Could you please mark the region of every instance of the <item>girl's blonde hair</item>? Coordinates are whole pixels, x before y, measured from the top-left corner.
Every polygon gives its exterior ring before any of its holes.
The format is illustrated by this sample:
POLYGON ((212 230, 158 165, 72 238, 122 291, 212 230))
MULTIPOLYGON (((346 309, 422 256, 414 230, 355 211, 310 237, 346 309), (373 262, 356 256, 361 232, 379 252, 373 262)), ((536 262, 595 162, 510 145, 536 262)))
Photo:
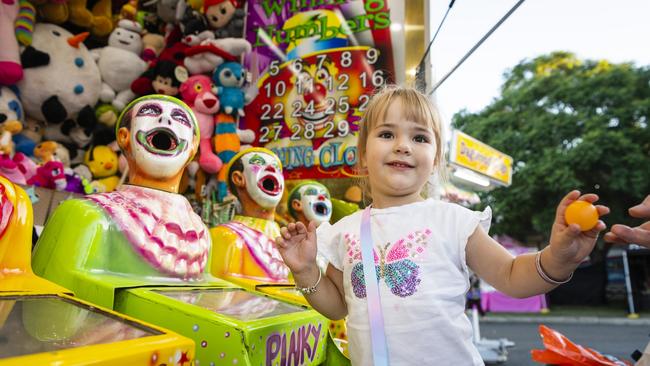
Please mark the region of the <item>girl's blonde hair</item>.
MULTIPOLYGON (((364 168, 361 164, 365 157, 368 136, 370 132, 379 122, 384 120, 388 109, 392 102, 398 99, 401 101, 405 120, 413 121, 431 129, 434 135, 434 140, 436 147, 434 163, 434 169, 440 176, 443 159, 443 143, 442 130, 440 118, 437 110, 430 99, 420 92, 413 88, 394 85, 388 85, 377 91, 370 101, 360 124, 357 147, 357 169, 359 173, 364 174, 364 168)), ((361 180, 361 185, 365 194, 371 194, 369 184, 368 186, 367 177, 361 180)))

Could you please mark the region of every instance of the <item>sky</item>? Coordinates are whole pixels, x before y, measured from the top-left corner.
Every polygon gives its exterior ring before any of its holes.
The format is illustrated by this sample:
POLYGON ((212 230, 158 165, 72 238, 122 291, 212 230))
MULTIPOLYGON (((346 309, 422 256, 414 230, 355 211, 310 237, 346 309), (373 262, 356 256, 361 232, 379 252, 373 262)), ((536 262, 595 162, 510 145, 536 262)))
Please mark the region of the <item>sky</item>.
MULTIPOLYGON (((443 119, 448 124, 454 114, 465 108, 472 112, 480 111, 499 95, 504 72, 524 59, 528 59, 557 50, 570 51, 582 59, 606 59, 613 62, 634 62, 637 66, 650 64, 650 0, 623 0, 617 1, 595 0, 526 0, 438 89, 435 97, 443 119)), ((473 45, 516 4, 517 0, 456 0, 431 49, 434 78, 439 79, 449 72, 473 45)), ((431 37, 438 27, 449 5, 450 0, 430 0, 431 37)))

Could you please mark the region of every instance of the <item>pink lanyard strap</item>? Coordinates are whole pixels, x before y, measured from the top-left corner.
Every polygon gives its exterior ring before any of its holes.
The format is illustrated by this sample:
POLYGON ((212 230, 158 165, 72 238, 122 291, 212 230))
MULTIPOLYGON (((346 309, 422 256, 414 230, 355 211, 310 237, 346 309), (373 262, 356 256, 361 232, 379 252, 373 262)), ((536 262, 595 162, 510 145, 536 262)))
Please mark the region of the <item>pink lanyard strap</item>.
POLYGON ((388 353, 380 298, 379 293, 377 274, 375 268, 372 237, 371 232, 370 211, 370 207, 366 207, 362 214, 360 233, 362 261, 366 290, 372 349, 374 366, 388 366, 388 353))

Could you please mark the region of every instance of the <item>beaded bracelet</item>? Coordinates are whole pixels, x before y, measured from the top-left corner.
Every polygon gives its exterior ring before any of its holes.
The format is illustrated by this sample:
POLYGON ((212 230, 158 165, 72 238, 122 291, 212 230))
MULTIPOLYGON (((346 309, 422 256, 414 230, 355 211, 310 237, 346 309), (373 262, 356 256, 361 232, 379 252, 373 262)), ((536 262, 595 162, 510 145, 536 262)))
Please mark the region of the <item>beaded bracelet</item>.
POLYGON ((541 255, 542 251, 538 251, 535 258, 536 270, 540 277, 546 282, 553 285, 559 285, 564 284, 568 282, 572 279, 574 273, 572 272, 568 278, 566 280, 562 281, 558 281, 551 278, 544 270, 541 265, 541 255))
POLYGON ((307 295, 312 294, 316 292, 316 288, 320 282, 322 277, 322 272, 320 268, 319 269, 319 275, 318 279, 314 285, 309 287, 303 287, 295 286, 295 289, 302 293, 303 294, 307 295))

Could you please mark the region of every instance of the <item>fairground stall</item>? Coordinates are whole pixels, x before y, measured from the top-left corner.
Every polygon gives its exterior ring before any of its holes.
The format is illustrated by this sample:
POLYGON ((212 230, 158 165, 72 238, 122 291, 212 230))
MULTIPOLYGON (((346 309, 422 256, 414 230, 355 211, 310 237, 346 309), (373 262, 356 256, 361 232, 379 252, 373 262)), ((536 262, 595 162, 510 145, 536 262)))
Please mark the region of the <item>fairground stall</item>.
MULTIPOLYGON (((92 313, 100 306, 157 325, 145 326, 130 320, 122 335, 144 341, 168 328, 193 340, 195 349, 168 356, 162 348, 152 362, 210 364, 345 364, 345 323, 333 323, 310 309, 273 245, 281 225, 294 221, 334 222, 364 206, 362 191, 356 184, 356 137, 362 115, 375 89, 389 83, 412 82, 425 45, 427 4, 423 1, 270 1, 192 0, 53 2, 13 0, 0 5, 10 21, 5 23, 0 76, 0 174, 15 183, 27 186, 43 230, 33 251, 33 271, 57 285, 56 300, 70 305, 21 309, 21 316, 29 322, 46 318, 80 326, 62 333, 77 334, 91 344, 93 339, 109 339, 96 329, 82 327, 87 316, 71 300, 92 313), (53 190, 68 192, 67 200, 54 199, 53 190)), ((95 358, 113 364, 119 352, 94 353, 95 358)), ((111 330, 98 320, 91 321, 102 330, 111 330)))

